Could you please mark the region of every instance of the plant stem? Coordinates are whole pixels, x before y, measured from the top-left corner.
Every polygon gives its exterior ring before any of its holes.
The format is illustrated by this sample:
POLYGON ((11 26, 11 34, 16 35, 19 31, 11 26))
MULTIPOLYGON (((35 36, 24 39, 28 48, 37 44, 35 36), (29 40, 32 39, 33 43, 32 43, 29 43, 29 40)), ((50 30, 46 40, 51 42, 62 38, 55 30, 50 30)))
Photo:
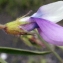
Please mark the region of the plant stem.
POLYGON ((6 26, 1 24, 0 25, 0 29, 4 29, 6 26))
POLYGON ((63 63, 63 61, 61 57, 52 49, 51 48, 48 44, 47 42, 46 44, 46 42, 42 40, 41 36, 35 31, 40 39, 50 51, 56 56, 61 63, 63 63))
POLYGON ((47 47, 58 59, 61 63, 63 63, 63 61, 61 57, 53 50, 51 48, 44 40, 43 42, 47 47))

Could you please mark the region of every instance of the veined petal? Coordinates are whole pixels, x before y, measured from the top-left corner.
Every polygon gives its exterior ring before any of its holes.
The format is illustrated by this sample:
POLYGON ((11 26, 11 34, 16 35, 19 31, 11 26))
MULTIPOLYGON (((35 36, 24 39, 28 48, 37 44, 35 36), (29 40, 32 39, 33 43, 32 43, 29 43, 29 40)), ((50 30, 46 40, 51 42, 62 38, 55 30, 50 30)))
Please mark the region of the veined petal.
POLYGON ((31 18, 31 20, 34 20, 37 24, 39 27, 38 32, 39 30, 40 35, 42 36, 44 40, 52 44, 60 46, 63 46, 63 27, 57 24, 51 22, 47 20, 39 18, 31 18))
POLYGON ((56 1, 58 2, 54 2, 46 5, 41 6, 36 13, 35 13, 30 17, 33 17, 42 18, 50 21, 55 23, 58 22, 63 19, 63 1, 56 1))

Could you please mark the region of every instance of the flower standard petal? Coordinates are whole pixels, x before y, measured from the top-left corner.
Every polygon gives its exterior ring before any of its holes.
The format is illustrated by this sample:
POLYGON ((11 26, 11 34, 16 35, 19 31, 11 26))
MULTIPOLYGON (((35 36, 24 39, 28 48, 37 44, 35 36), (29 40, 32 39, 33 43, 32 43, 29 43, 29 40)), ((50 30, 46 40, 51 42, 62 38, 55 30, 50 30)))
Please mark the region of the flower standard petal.
MULTIPOLYGON (((25 17, 20 19, 21 24, 22 23, 31 22, 33 20, 30 20, 30 17, 33 17, 42 18, 50 21, 56 23, 63 19, 63 1, 56 1, 58 2, 54 2, 46 5, 41 6, 36 13, 35 13, 31 16, 25 17)), ((24 26, 20 26, 20 28, 22 28, 28 31, 30 31, 36 27, 38 26, 34 23, 29 23, 31 24, 25 24, 24 26)))
POLYGON ((58 22, 63 19, 63 1, 56 1, 58 2, 54 2, 46 5, 41 6, 36 13, 33 14, 32 17, 43 18, 50 21, 55 23, 58 22))
POLYGON ((55 45, 62 46, 63 44, 63 27, 57 24, 51 22, 47 20, 39 18, 31 18, 31 20, 34 20, 37 24, 39 27, 38 32, 39 30, 40 35, 42 36, 44 40, 50 43, 55 45))

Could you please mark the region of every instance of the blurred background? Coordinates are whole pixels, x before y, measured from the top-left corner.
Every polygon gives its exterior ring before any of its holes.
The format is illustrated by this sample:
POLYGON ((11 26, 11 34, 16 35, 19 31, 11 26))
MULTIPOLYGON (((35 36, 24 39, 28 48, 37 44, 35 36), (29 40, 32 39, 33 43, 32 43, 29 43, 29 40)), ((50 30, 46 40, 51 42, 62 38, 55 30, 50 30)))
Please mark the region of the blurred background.
MULTIPOLYGON (((58 0, 0 0, 0 23, 3 24, 4 24, 11 21, 15 20, 15 19, 20 17, 27 13, 28 11, 32 10, 33 12, 29 15, 31 15, 38 10, 39 7, 45 4, 47 4, 51 2, 60 1, 58 0)), ((59 62, 56 57, 52 54, 51 54, 44 56, 32 56, 28 55, 30 56, 21 55, 17 55, 5 54, 3 53, 5 55, 4 59, 9 63, 59 63, 59 62)), ((41 50, 39 51, 45 50, 43 48, 39 49, 34 47, 30 47, 28 46, 24 43, 23 42, 20 38, 12 35, 6 34, 4 31, 0 30, 0 46, 6 47, 10 47, 23 49, 34 50, 41 50)), ((52 45, 52 49, 55 49, 58 54, 62 57, 63 57, 62 53, 63 55, 63 53, 52 45)), ((59 24, 63 25, 61 21, 59 24)), ((1 54, 0 52, 0 56, 2 56, 2 53, 1 54)))

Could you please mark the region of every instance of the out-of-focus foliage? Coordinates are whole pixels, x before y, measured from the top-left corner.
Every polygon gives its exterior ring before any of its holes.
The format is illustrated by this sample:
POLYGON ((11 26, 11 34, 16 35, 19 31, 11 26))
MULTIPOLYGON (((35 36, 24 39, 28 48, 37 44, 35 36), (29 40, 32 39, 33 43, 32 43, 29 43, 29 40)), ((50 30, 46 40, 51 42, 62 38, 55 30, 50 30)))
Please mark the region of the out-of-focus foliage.
POLYGON ((25 12, 25 8, 27 10, 33 9, 34 7, 34 9, 40 6, 41 5, 42 5, 43 2, 41 1, 43 0, 0 0, 0 12, 2 12, 4 10, 10 14, 12 15, 10 16, 14 16, 17 15, 20 11, 22 14, 23 9, 25 12), (41 3, 40 3, 40 2, 41 2, 41 3))
POLYGON ((37 59, 37 55, 36 57, 31 57, 33 56, 29 57, 28 63, 47 63, 45 58, 43 57, 45 56, 40 57, 39 55, 37 59), (35 58, 36 58, 36 59, 35 60, 35 58))
POLYGON ((8 63, 6 61, 0 58, 0 63, 8 63))
MULTIPOLYGON (((47 3, 48 0, 47 1, 45 0, 0 0, 0 12, 4 11, 11 15, 11 16, 16 17, 18 13, 19 15, 20 13, 25 14, 21 11, 27 12, 27 10, 31 10, 34 9, 35 10, 45 3, 47 3)), ((50 0, 53 1, 57 1, 55 0, 50 0)))

